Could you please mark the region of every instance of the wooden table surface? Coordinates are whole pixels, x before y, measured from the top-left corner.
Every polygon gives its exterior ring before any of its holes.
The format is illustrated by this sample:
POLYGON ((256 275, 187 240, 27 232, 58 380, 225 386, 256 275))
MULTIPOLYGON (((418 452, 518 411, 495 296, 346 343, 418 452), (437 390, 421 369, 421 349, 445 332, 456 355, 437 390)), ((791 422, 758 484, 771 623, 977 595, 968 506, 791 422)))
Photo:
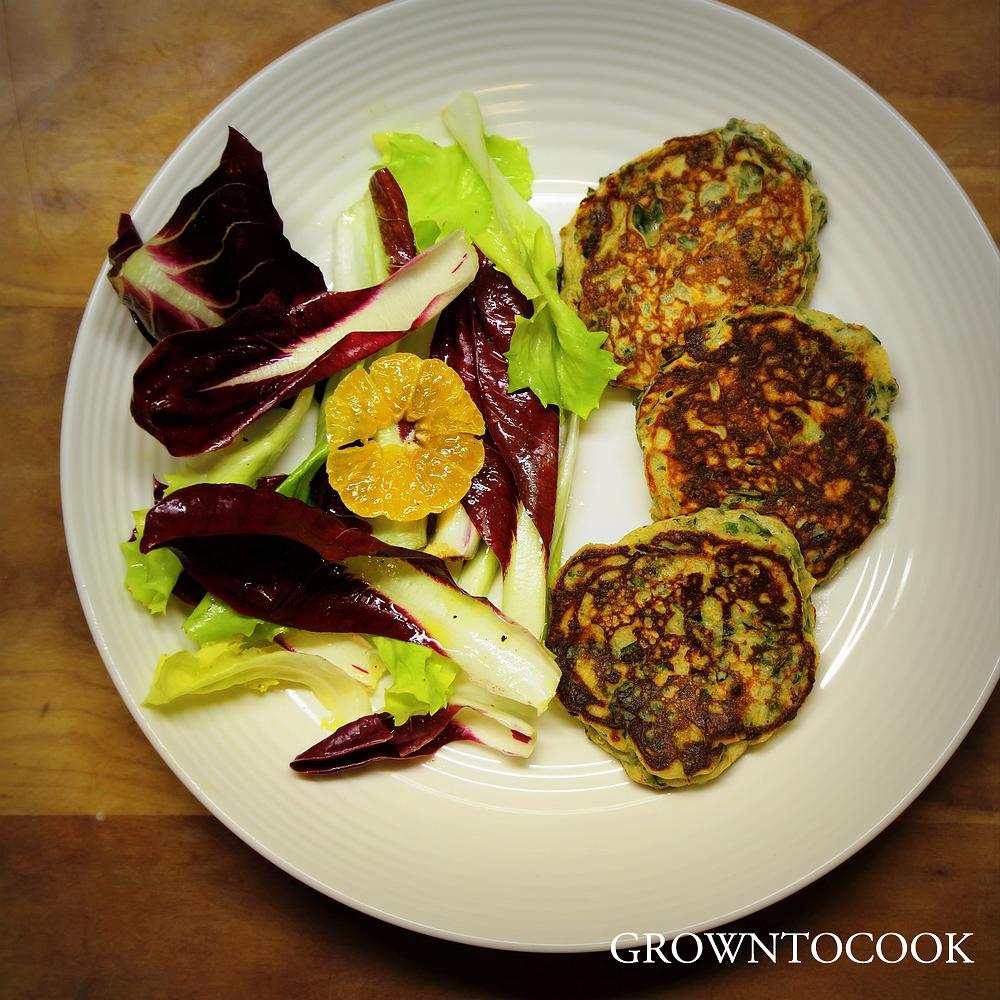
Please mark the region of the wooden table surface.
MULTIPOLYGON (((200 0, 3 0, 0 27, 4 52, 0 304, 0 406, 5 439, 0 491, 3 664, 0 682, 0 994, 4 997, 486 997, 539 995, 773 997, 994 997, 1000 995, 1000 706, 994 697, 952 760, 903 816, 846 864, 794 896, 733 926, 744 931, 874 932, 974 932, 967 946, 976 964, 777 964, 618 965, 606 954, 558 956, 494 952, 428 939, 363 916, 310 890, 262 859, 204 811, 147 744, 116 694, 93 645, 74 590, 63 539, 58 488, 59 411, 75 331, 119 212, 131 206, 164 159, 193 126, 238 84, 296 43, 372 5, 368 0, 242 0, 215 4, 200 0)), ((936 149, 972 198, 995 238, 1000 231, 1000 7, 995 0, 813 0, 742 0, 736 5, 789 30, 847 66, 889 100, 936 149)))

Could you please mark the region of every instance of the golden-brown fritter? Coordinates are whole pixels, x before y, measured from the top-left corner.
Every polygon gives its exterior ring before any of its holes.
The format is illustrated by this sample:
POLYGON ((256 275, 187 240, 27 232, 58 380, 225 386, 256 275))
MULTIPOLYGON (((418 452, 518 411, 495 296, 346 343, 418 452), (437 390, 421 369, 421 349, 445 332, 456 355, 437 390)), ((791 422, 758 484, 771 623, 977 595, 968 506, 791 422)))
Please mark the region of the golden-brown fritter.
POLYGON ((813 638, 815 615, 809 596, 813 585, 793 536, 781 522, 746 511, 706 510, 636 530, 616 545, 586 545, 563 568, 553 591, 548 643, 563 671, 557 697, 568 711, 581 720, 590 739, 619 759, 632 779, 657 789, 714 779, 754 743, 761 742, 794 717, 813 684, 818 655, 813 638))
POLYGON ((578 311, 588 328, 607 332, 607 347, 625 368, 616 383, 641 390, 652 379, 662 362, 662 354, 693 328, 753 304, 788 305, 806 304, 814 281, 818 262, 817 236, 827 217, 826 200, 814 182, 809 164, 765 127, 733 119, 722 128, 670 140, 611 173, 583 201, 563 233, 563 298, 578 311))
POLYGON ((675 349, 638 403, 636 431, 642 448, 654 519, 689 513, 704 507, 741 506, 782 519, 796 536, 810 573, 819 581, 831 576, 886 516, 895 476, 895 440, 888 413, 898 390, 884 348, 867 329, 814 310, 755 307, 690 332, 675 349))

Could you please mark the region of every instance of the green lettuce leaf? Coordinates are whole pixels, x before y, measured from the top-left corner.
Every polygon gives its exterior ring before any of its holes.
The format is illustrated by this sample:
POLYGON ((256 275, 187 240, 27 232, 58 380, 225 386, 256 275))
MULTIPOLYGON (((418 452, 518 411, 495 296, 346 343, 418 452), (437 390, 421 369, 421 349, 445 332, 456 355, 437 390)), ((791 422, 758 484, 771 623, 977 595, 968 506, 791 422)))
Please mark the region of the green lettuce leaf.
POLYGON ((313 389, 311 387, 300 392, 289 409, 276 408, 262 415, 244 434, 222 449, 197 456, 178 472, 165 475, 163 479, 167 487, 165 495, 185 487, 201 483, 237 483, 253 485, 270 470, 295 438, 313 399, 313 389))
POLYGON ((427 647, 378 636, 369 636, 394 681, 385 692, 385 710, 391 713, 396 724, 400 725, 413 715, 432 714, 447 706, 458 671, 457 666, 448 659, 427 647))
POLYGON ((325 427, 321 420, 322 432, 319 440, 313 450, 292 472, 288 474, 275 491, 279 494, 306 502, 309 500, 310 486, 315 475, 326 463, 329 447, 325 434, 325 427))
MULTIPOLYGON (((262 620, 241 615, 224 602, 210 594, 206 594, 200 603, 189 615, 183 624, 184 632, 201 645, 222 641, 232 638, 245 639, 253 641, 271 640, 284 631, 283 627, 262 620)), ((309 500, 310 485, 315 474, 325 463, 328 447, 324 433, 321 441, 307 457, 278 486, 276 492, 305 502, 309 500)), ((149 556, 156 555, 160 552, 166 552, 176 559, 167 549, 153 551, 149 556)))
POLYGON ((245 645, 238 639, 207 644, 195 652, 184 650, 160 657, 145 705, 164 706, 181 697, 219 692, 237 686, 244 686, 262 692, 282 682, 308 687, 331 715, 323 724, 334 729, 371 712, 370 701, 363 688, 335 665, 321 656, 288 650, 275 644, 245 645))
POLYGON ((191 612, 183 623, 183 631, 201 646, 231 639, 245 639, 251 641, 269 641, 285 631, 284 627, 239 614, 228 605, 209 594, 205 594, 201 601, 191 612))
POLYGON ((575 312, 559 296, 554 286, 546 283, 542 288, 542 299, 531 318, 517 317, 509 351, 507 355, 510 391, 529 387, 544 405, 553 404, 584 419, 598 404, 605 388, 623 369, 602 346, 607 337, 603 331, 589 331, 575 312))
POLYGON ((529 387, 546 406, 552 404, 585 418, 598 405, 604 388, 622 369, 602 347, 607 334, 588 330, 578 316, 558 295, 555 245, 547 222, 528 204, 533 177, 523 144, 486 135, 479 106, 474 96, 465 92, 443 111, 442 120, 457 144, 443 147, 415 135, 380 132, 373 140, 404 193, 420 250, 454 230, 462 227, 470 239, 533 303, 534 317, 518 320, 508 357, 511 391, 529 387))
MULTIPOLYGON (((232 482, 252 485, 271 468, 293 441, 312 402, 313 392, 311 387, 299 394, 290 408, 270 411, 255 424, 253 431, 219 451, 199 457, 177 472, 164 476, 165 494, 201 482, 221 483, 232 482)), ((164 611, 182 568, 176 556, 166 548, 143 553, 139 549, 146 511, 133 512, 136 536, 120 545, 126 565, 125 586, 129 593, 151 613, 158 614, 164 611)), ((249 634, 236 629, 227 634, 249 634)))
POLYGON ((182 570, 181 561, 168 549, 160 549, 144 554, 139 549, 145 521, 146 511, 132 511, 135 528, 134 538, 120 544, 120 548, 126 564, 125 586, 129 593, 152 614, 163 613, 182 570))
POLYGON ((504 252, 517 252, 534 282, 534 290, 519 281, 518 276, 505 266, 505 260, 496 260, 486 245, 480 246, 533 302, 534 314, 531 319, 519 318, 508 354, 510 390, 530 388, 545 405, 554 404, 585 419, 598 404, 605 387, 622 369, 602 346, 607 333, 588 330, 576 313, 558 295, 555 248, 548 224, 512 187, 487 154, 482 140, 484 128, 478 103, 470 93, 461 94, 443 113, 443 122, 469 158, 490 190, 495 210, 488 236, 492 240, 496 231, 502 235, 497 245, 504 252))
MULTIPOLYGON (((492 197, 488 188, 459 146, 441 146, 416 134, 383 132, 374 135, 373 140, 385 166, 389 168, 404 194, 418 250, 422 251, 456 229, 463 229, 470 234, 486 230, 493 215, 492 197)), ((530 198, 533 176, 526 148, 521 143, 498 136, 487 136, 484 140, 489 153, 503 175, 524 199, 530 198)))

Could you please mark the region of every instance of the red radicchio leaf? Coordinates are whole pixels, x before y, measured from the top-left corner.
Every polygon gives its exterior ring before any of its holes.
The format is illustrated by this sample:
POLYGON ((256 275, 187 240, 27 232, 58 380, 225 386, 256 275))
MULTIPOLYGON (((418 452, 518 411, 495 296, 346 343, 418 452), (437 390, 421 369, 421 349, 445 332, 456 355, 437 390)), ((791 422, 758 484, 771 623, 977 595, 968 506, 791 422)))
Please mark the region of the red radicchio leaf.
POLYGON ((217 325, 242 308, 258 304, 269 294, 276 294, 285 307, 326 289, 321 270, 295 251, 284 235, 282 221, 274 206, 260 151, 232 127, 218 167, 203 182, 184 195, 167 224, 145 244, 128 214, 121 215, 117 239, 109 249, 109 280, 150 344, 178 331, 217 325))
MULTIPOLYGON (((473 284, 439 316, 430 346, 430 354, 448 365, 459 374, 474 403, 486 419, 480 392, 477 368, 477 317, 473 284)), ((480 255, 480 268, 486 259, 480 255)))
POLYGON ((331 485, 328 477, 326 465, 318 467, 309 485, 307 503, 311 506, 325 510, 341 518, 346 524, 362 527, 366 530, 370 530, 370 523, 347 507, 340 495, 331 485))
POLYGON ((510 561, 517 525, 517 489, 512 473, 489 438, 483 438, 485 462, 473 479, 468 492, 463 499, 463 505, 482 538, 497 557, 504 572, 510 561))
POLYGON ((316 631, 354 631, 416 642, 442 652, 437 644, 411 615, 351 572, 337 560, 359 555, 376 555, 403 558, 421 571, 453 586, 445 565, 432 557, 381 542, 366 529, 347 523, 336 515, 269 490, 233 484, 198 484, 172 493, 148 510, 141 546, 142 552, 168 545, 179 558, 186 572, 201 586, 241 614, 285 626, 316 631))
POLYGON ((235 315, 220 327, 176 333, 160 342, 142 361, 133 378, 132 415, 138 425, 160 440, 174 456, 192 455, 219 448, 232 441, 245 426, 286 398, 400 339, 401 332, 349 334, 313 363, 284 377, 217 387, 222 383, 275 359, 315 332, 343 318, 363 297, 362 291, 326 293, 287 311, 275 297, 235 315))
POLYGON ((317 775, 331 774, 383 760, 414 759, 431 755, 447 743, 463 737, 464 730, 450 722, 460 706, 449 706, 431 715, 415 716, 396 727, 390 714, 380 713, 367 716, 345 725, 329 736, 300 754, 289 764, 297 773, 317 775))
POLYGON ((409 555, 411 551, 387 545, 361 527, 344 523, 334 515, 278 493, 266 487, 256 488, 233 483, 213 484, 204 483, 180 489, 155 503, 147 515, 142 544, 143 552, 167 544, 175 544, 178 537, 245 534, 262 534, 279 536, 306 545, 326 560, 335 561, 358 555, 409 555))
POLYGON ((405 198, 398 184, 387 167, 376 170, 369 182, 369 189, 374 206, 380 235, 388 260, 390 274, 418 255, 413 233, 409 220, 405 198))
MULTIPOLYGON (((489 436, 513 476, 519 498, 531 516, 547 549, 551 544, 554 517, 558 466, 559 412, 545 407, 529 389, 509 392, 507 353, 517 315, 531 316, 531 305, 506 276, 497 270, 487 258, 481 256, 478 274, 467 290, 440 315, 430 352, 456 369, 483 415, 489 436)), ((489 512, 489 502, 485 492, 480 495, 480 518, 489 512)), ((505 537, 505 529, 499 527, 491 533, 498 538, 505 537)), ((501 551, 493 548, 504 567, 507 563, 501 551)))
POLYGON ((287 310, 276 295, 234 315, 219 327, 175 333, 159 342, 141 363, 133 378, 132 414, 137 423, 155 437, 175 456, 192 455, 224 446, 257 417, 282 400, 389 345, 439 313, 471 280, 477 264, 458 233, 403 266, 379 285, 365 289, 321 293, 287 310), (386 330, 380 324, 390 321, 399 328, 386 330))

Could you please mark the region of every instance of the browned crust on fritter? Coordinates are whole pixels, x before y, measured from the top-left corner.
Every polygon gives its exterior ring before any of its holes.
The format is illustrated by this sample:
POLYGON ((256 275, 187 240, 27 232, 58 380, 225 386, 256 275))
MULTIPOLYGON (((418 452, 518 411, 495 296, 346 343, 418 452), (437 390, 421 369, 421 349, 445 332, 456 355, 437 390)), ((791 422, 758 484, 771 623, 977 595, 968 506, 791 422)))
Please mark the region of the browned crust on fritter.
POLYGON ((739 504, 784 521, 795 534, 810 573, 819 581, 838 568, 884 518, 895 476, 894 437, 886 420, 873 416, 873 375, 863 359, 844 350, 835 340, 787 311, 753 310, 727 321, 733 336, 720 345, 711 341, 712 327, 691 332, 649 387, 638 408, 637 421, 655 519, 708 508, 739 504))
POLYGON ((553 591, 548 643, 563 671, 557 697, 567 710, 600 733, 611 749, 634 750, 647 772, 663 772, 679 761, 688 780, 713 769, 730 743, 761 740, 794 717, 813 684, 817 657, 815 645, 802 629, 813 621, 811 604, 806 608, 788 558, 738 539, 727 539, 697 531, 671 529, 644 545, 588 546, 566 564, 553 591), (753 662, 739 662, 726 628, 711 627, 700 619, 706 598, 720 602, 722 624, 752 608, 759 633, 769 633, 769 647, 753 662), (693 556, 712 560, 709 576, 676 572, 678 561, 693 556), (772 713, 764 720, 749 722, 752 707, 761 703, 762 685, 770 685, 772 713), (614 655, 611 637, 621 628, 631 629, 636 639, 614 655), (680 635, 667 624, 677 614, 684 615, 685 629, 680 635), (674 672, 678 655, 689 673, 674 672))
POLYGON ((582 201, 570 226, 564 232, 564 258, 581 271, 565 294, 589 329, 608 332, 607 347, 624 367, 615 384, 642 389, 657 371, 660 352, 677 342, 687 330, 753 304, 796 305, 808 299, 818 258, 814 237, 825 220, 826 202, 810 180, 795 171, 809 172, 806 162, 785 152, 776 137, 758 125, 756 134, 725 129, 672 139, 610 175, 582 201), (736 197, 731 171, 748 162, 767 169, 759 190, 736 197), (703 200, 702 194, 714 184, 728 185, 729 191, 721 198, 703 200), (644 233, 635 219, 663 219, 644 233), (679 173, 664 166, 684 157, 684 167, 679 173))

